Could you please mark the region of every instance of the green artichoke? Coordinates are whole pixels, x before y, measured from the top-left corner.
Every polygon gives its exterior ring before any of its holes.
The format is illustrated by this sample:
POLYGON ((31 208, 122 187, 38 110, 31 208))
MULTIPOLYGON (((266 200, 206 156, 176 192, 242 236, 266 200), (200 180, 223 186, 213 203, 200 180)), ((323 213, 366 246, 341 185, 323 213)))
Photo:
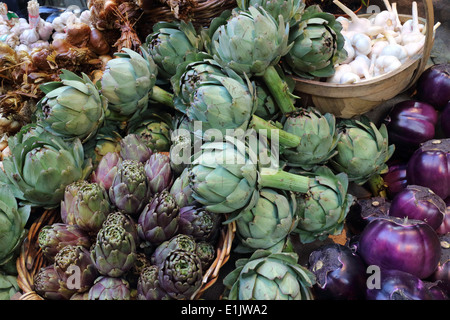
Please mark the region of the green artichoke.
POLYGON ((20 289, 17 283, 17 279, 15 276, 3 274, 4 273, 0 273, 0 300, 11 300, 11 299, 20 289))
POLYGON ((288 165, 292 167, 300 167, 305 170, 310 170, 314 167, 325 163, 335 155, 337 154, 336 147, 341 134, 336 129, 336 119, 333 114, 327 113, 322 115, 318 110, 311 108, 306 109, 301 109, 294 113, 287 116, 283 124, 283 129, 288 132, 297 136, 300 138, 300 144, 294 148, 286 148, 283 152, 283 156, 287 161, 288 165))
POLYGON ((297 254, 284 252, 272 253, 271 251, 259 249, 254 252, 249 259, 239 259, 236 263, 236 268, 224 278, 224 283, 228 292, 228 300, 313 300, 311 289, 315 282, 315 276, 309 270, 298 264, 298 258, 297 254))
POLYGON ((100 276, 100 277, 96 279, 94 284, 89 291, 89 295, 88 296, 89 300, 131 300, 131 289, 130 285, 128 281, 122 278, 117 278, 104 276, 100 276))
POLYGON ((238 0, 237 3, 239 8, 243 10, 247 10, 251 6, 264 8, 277 22, 279 22, 278 15, 282 15, 284 21, 289 23, 290 27, 300 20, 305 8, 305 3, 301 0, 238 0))
POLYGON ((224 141, 218 142, 207 142, 202 145, 200 152, 194 155, 189 175, 193 198, 204 206, 209 211, 217 213, 232 213, 239 210, 249 210, 255 205, 259 197, 259 190, 263 187, 273 188, 304 193, 309 190, 309 178, 287 172, 279 168, 260 167, 257 155, 259 151, 253 149, 258 148, 232 137, 226 136, 224 141))
POLYGON ((296 201, 294 193, 266 188, 260 190, 260 196, 256 204, 252 209, 243 211, 239 213, 236 219, 236 234, 240 241, 240 251, 253 251, 257 249, 266 249, 270 250, 280 244, 284 244, 287 238, 290 234, 297 226, 299 220, 296 201))
POLYGON ((103 223, 111 211, 111 207, 106 189, 97 183, 84 183, 77 188, 77 192, 71 201, 69 206, 68 201, 63 202, 67 224, 73 224, 78 226, 85 231, 96 233, 101 228, 103 223))
POLYGON ((38 123, 44 127, 45 129, 58 136, 69 139, 78 138, 83 142, 93 137, 104 122, 107 110, 107 101, 99 92, 97 88, 84 72, 81 77, 67 70, 63 69, 60 77, 61 81, 46 83, 39 87, 46 94, 38 103, 38 114, 38 123))
POLYGON ((152 245, 158 245, 174 236, 178 230, 178 223, 180 218, 179 213, 180 208, 178 206, 175 202, 174 197, 166 190, 162 191, 162 192, 155 194, 149 203, 144 208, 139 216, 137 228, 138 229, 138 233, 141 239, 152 245))
POLYGON ((168 113, 166 113, 161 110, 147 109, 147 111, 143 113, 141 117, 129 122, 127 128, 127 133, 133 133, 139 135, 150 149, 154 152, 169 152, 171 144, 172 116, 168 113))
POLYGON ((4 265, 12 259, 19 248, 23 240, 27 233, 25 226, 28 220, 30 213, 30 206, 25 206, 19 207, 17 201, 8 185, 0 183, 0 266, 4 265))
POLYGON ((101 80, 101 92, 108 100, 108 107, 111 112, 108 118, 119 120, 126 120, 138 117, 147 109, 150 95, 153 99, 159 99, 158 92, 163 95, 162 103, 172 106, 172 96, 161 89, 155 86, 158 70, 156 65, 144 48, 141 48, 142 55, 130 49, 124 48, 123 52, 115 54, 116 58, 112 59, 107 62, 106 67, 101 80))
POLYGON ((223 135, 229 129, 247 129, 250 120, 257 107, 254 84, 247 79, 246 80, 230 69, 222 69, 214 60, 206 58, 186 64, 184 68, 180 65, 179 72, 172 80, 176 97, 175 104, 180 111, 184 111, 188 118, 193 121, 200 121, 202 125, 202 132, 206 132, 209 129, 219 130, 223 135))
POLYGON ((33 278, 34 290, 38 294, 42 297, 46 299, 53 300, 68 300, 77 292, 76 289, 68 289, 64 282, 60 278, 53 264, 47 266, 40 269, 33 278))
POLYGON ((356 197, 348 193, 348 179, 346 173, 340 173, 336 175, 327 166, 320 166, 311 175, 314 182, 311 183, 308 192, 297 196, 297 200, 298 214, 300 219, 295 230, 299 235, 301 243, 306 243, 318 240, 323 240, 330 235, 337 235, 342 232, 344 225, 345 219, 356 197))
POLYGON ((343 49, 345 41, 343 35, 341 34, 342 26, 335 18, 333 14, 322 11, 319 5, 311 5, 306 8, 299 23, 291 27, 289 39, 293 44, 292 48, 283 58, 283 65, 286 71, 303 78, 312 79, 318 77, 329 77, 333 75, 335 71, 335 65, 346 58, 347 52, 343 49))
POLYGON ((110 201, 117 209, 133 216, 139 215, 151 196, 151 191, 148 184, 148 179, 146 175, 143 163, 135 160, 125 160, 119 165, 117 173, 114 178, 111 186, 109 190, 109 195, 110 201))
POLYGON ((95 169, 92 173, 90 177, 90 181, 98 184, 104 188, 108 192, 112 184, 112 182, 122 161, 122 159, 119 152, 108 152, 103 156, 95 169))
POLYGON ((91 241, 88 233, 76 225, 72 225, 61 223, 53 223, 53 224, 44 226, 39 233, 38 240, 38 244, 44 255, 49 261, 53 262, 56 255, 61 249, 68 245, 79 246, 89 249, 91 245, 91 241))
POLYGON ((143 269, 139 277, 137 285, 137 300, 172 300, 168 294, 161 288, 159 281, 159 266, 152 265, 143 269))
POLYGON ((170 160, 169 156, 161 153, 154 153, 145 163, 144 168, 147 176, 149 180, 149 187, 151 190, 152 194, 156 194, 165 190, 169 190, 173 182, 173 175, 171 167, 170 160))
POLYGON ((65 187, 75 181, 87 178, 92 169, 91 160, 85 160, 81 141, 77 138, 71 143, 66 142, 61 138, 29 125, 23 127, 15 136, 11 136, 8 140, 8 145, 11 150, 12 156, 6 157, 3 161, 4 172, 0 169, 0 180, 9 184, 12 188, 14 194, 22 203, 49 208, 57 207, 60 203, 64 196, 65 187))
POLYGON ((169 81, 172 76, 176 74, 177 66, 183 63, 187 54, 200 51, 202 48, 201 38, 198 34, 191 22, 177 21, 168 22, 162 21, 153 25, 153 32, 146 37, 145 46, 153 60, 158 67, 158 80, 160 80, 164 83, 169 81))
POLYGON ((338 129, 342 134, 337 146, 338 153, 330 160, 330 164, 333 169, 339 172, 345 172, 348 176, 349 180, 361 185, 380 174, 386 173, 388 169, 387 162, 394 152, 395 146, 388 144, 388 132, 384 123, 378 128, 367 117, 363 117, 359 120, 349 119, 341 121, 338 125, 338 129))
POLYGON ((75 290, 77 292, 85 292, 89 290, 98 276, 99 275, 98 271, 91 258, 89 250, 81 246, 71 245, 67 245, 60 250, 56 255, 54 259, 54 268, 63 286, 64 286, 71 290, 75 290))
POLYGON ((121 147, 120 151, 120 155, 123 160, 135 160, 139 162, 144 163, 149 159, 153 152, 146 144, 141 136, 136 134, 127 134, 120 142, 121 147))
POLYGON ((235 10, 230 18, 223 24, 219 26, 212 36, 211 41, 211 53, 221 66, 230 68, 242 75, 245 74, 249 77, 260 76, 270 91, 282 112, 287 113, 295 110, 292 100, 292 95, 289 91, 287 83, 280 77, 274 66, 277 65, 281 58, 288 53, 292 45, 289 42, 289 24, 286 24, 281 15, 278 22, 268 13, 261 7, 256 8, 250 5, 246 11, 235 10))
POLYGON ((101 160, 107 153, 112 152, 120 153, 120 142, 123 138, 120 133, 120 128, 118 124, 112 121, 106 121, 103 127, 100 128, 95 136, 91 139, 83 144, 85 158, 90 159, 92 162, 95 169, 101 160))
POLYGON ((158 278, 161 288, 172 298, 178 300, 190 300, 200 287, 202 283, 203 276, 202 269, 202 264, 195 252, 190 252, 182 250, 174 250, 169 252, 159 266, 158 278))
POLYGON ((136 244, 132 234, 123 227, 118 224, 113 224, 103 227, 97 234, 96 241, 91 251, 91 257, 100 274, 110 277, 120 277, 132 268, 136 260, 136 244))

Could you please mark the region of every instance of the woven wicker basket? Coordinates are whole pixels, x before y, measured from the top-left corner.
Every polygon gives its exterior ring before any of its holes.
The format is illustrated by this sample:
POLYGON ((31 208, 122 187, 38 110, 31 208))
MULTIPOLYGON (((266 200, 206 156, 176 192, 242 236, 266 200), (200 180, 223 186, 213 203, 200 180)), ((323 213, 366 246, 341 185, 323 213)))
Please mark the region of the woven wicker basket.
MULTIPOLYGON (((46 210, 31 226, 27 237, 22 245, 21 252, 16 263, 18 274, 17 280, 22 293, 18 300, 44 300, 44 298, 34 291, 34 276, 38 273, 41 268, 46 266, 48 262, 38 244, 38 239, 39 233, 43 227, 60 221, 60 215, 58 210, 46 210)), ((236 230, 235 222, 233 222, 222 227, 218 241, 216 245, 216 258, 203 276, 202 284, 198 290, 193 294, 192 299, 196 300, 200 299, 205 291, 209 288, 217 281, 221 267, 227 262, 230 257, 231 249, 236 230)))
MULTIPOLYGON (((426 19, 420 18, 421 22, 426 24, 426 41, 424 46, 417 59, 411 59, 404 63, 401 67, 394 71, 373 79, 351 84, 341 84, 329 83, 303 79, 297 77, 293 77, 296 83, 295 88, 295 92, 310 102, 323 113, 329 112, 340 118, 350 118, 361 115, 373 109, 388 100, 407 90, 413 86, 424 70, 428 61, 434 41, 434 34, 433 30, 434 20, 434 14, 432 0, 423 0, 425 8, 426 19)), ((405 15, 399 15, 400 20, 403 22, 411 18, 411 16, 405 15)), ((368 17, 368 15, 361 15, 361 17, 368 17)))

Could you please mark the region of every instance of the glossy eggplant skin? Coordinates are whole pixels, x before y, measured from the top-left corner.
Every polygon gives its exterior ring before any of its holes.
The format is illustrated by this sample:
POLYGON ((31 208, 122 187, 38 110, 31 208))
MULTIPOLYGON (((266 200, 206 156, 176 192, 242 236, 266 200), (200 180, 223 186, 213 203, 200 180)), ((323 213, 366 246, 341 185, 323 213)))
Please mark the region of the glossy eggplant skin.
POLYGON ((445 138, 450 138, 450 100, 444 108, 440 115, 440 123, 442 131, 443 134, 445 138))
POLYGON ((408 184, 424 186, 429 188, 440 197, 444 199, 450 196, 450 138, 448 139, 433 139, 426 142, 414 152, 408 162, 407 171, 407 178, 408 184))
POLYGON ((368 285, 366 293, 366 299, 369 300, 435 300, 437 295, 434 292, 430 291, 426 283, 417 277, 409 273, 400 270, 390 269, 380 269, 379 276, 380 277, 379 288, 374 282, 372 285, 368 285))
POLYGON ((435 230, 439 228, 442 223, 446 209, 446 205, 443 199, 442 199, 433 192, 429 188, 415 185, 408 185, 405 189, 396 195, 391 202, 389 213, 389 215, 401 218, 407 217, 411 219, 421 220, 427 223, 435 230))
POLYGON ((422 143, 434 138, 435 136, 435 128, 438 121, 438 113, 434 107, 427 103, 414 100, 405 100, 394 105, 386 120, 389 138, 389 142, 395 144, 397 154, 403 154, 403 156, 411 155, 420 145, 422 143))
POLYGON ((421 101, 428 103, 434 106, 437 110, 441 110, 448 102, 450 99, 450 64, 446 63, 433 65, 424 71, 419 78, 416 85, 416 92, 417 90, 416 98, 421 101))
POLYGON ((395 269, 410 273, 421 279, 429 277, 437 268, 441 255, 441 249, 439 237, 435 231, 425 222, 418 220, 405 219, 389 216, 371 221, 366 227, 360 235, 357 252, 362 258, 367 265, 374 265, 384 269, 395 269))
POLYGON ((391 199, 397 194, 403 190, 408 185, 407 178, 407 163, 397 163, 390 165, 387 173, 382 176, 383 179, 386 185, 387 196, 391 199))
POLYGON ((333 244, 323 245, 309 255, 309 270, 315 274, 317 281, 313 288, 314 297, 318 300, 364 300, 366 288, 366 270, 365 265, 359 256, 354 253, 349 247, 340 244, 334 243, 333 244))

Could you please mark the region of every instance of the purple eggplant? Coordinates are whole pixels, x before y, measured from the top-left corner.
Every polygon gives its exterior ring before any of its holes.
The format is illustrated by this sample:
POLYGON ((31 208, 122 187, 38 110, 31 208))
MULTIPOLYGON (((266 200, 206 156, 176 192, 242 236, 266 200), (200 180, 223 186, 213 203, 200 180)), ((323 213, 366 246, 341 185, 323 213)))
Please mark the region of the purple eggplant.
POLYGON ((314 296, 318 300, 364 300, 366 288, 366 269, 365 265, 359 256, 352 252, 350 248, 336 243, 324 245, 312 252, 309 257, 309 270, 316 275, 316 283, 313 287, 314 296))
POLYGON ((435 137, 435 129, 438 119, 438 113, 434 107, 427 103, 414 100, 407 100, 397 103, 391 110, 386 120, 389 138, 390 142, 395 144, 397 154, 410 155, 423 143, 435 137))
POLYGON ((450 234, 440 236, 441 250, 441 256, 437 268, 429 278, 428 280, 433 281, 442 281, 443 287, 447 290, 446 294, 450 296, 450 234))
POLYGON ((442 223, 446 209, 446 203, 430 189, 426 187, 414 185, 408 185, 404 190, 399 193, 392 199, 390 208, 389 215, 401 218, 407 218, 421 220, 427 223, 435 230, 439 228, 442 223))
POLYGON ((382 217, 387 215, 389 210, 390 204, 384 197, 374 197, 366 199, 362 198, 354 202, 349 211, 346 218, 345 224, 346 230, 350 236, 354 235, 358 235, 362 232, 369 222, 381 216, 382 217))
POLYGON ((447 104, 450 99, 450 64, 446 63, 436 64, 427 69, 422 73, 417 82, 416 88, 417 92, 416 96, 418 100, 428 103, 432 105, 437 109, 440 110, 447 104))
POLYGON ((444 199, 450 196, 450 138, 448 139, 433 139, 426 142, 414 152, 408 162, 407 173, 407 178, 408 184, 418 185, 430 188, 435 193, 440 197, 444 199))
POLYGON ((399 270, 393 269, 384 269, 379 269, 379 274, 374 275, 373 282, 369 278, 370 285, 367 286, 366 295, 367 300, 435 300, 435 295, 430 290, 426 283, 416 276, 412 274, 399 270), (378 284, 376 280, 379 280, 378 284))
POLYGON ((438 235, 427 223, 417 220, 387 216, 376 219, 368 224, 359 237, 358 249, 358 253, 367 265, 375 265, 381 268, 388 269, 395 269, 410 273, 422 279, 431 275, 437 268, 441 255, 441 247, 438 235))
POLYGON ((450 233, 450 196, 443 201, 446 203, 446 208, 443 220, 441 224, 437 230, 435 231, 440 235, 444 235, 448 233, 450 233))
POLYGON ((445 138, 450 138, 450 101, 449 101, 442 111, 440 117, 440 123, 442 132, 445 138))
POLYGON ((408 184, 406 176, 407 176, 407 163, 397 163, 392 165, 388 165, 389 167, 388 172, 382 176, 383 179, 386 185, 386 191, 389 198, 392 199, 396 194, 405 189, 408 184))

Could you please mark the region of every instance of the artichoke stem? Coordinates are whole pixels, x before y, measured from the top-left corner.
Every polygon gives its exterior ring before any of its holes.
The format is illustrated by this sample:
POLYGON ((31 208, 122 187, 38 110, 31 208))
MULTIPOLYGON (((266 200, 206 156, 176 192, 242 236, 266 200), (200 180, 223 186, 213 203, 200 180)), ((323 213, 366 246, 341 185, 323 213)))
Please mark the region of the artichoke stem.
POLYGON ((280 169, 266 168, 260 168, 260 186, 265 187, 302 193, 306 193, 309 189, 309 184, 310 178, 303 176, 287 172, 280 169))
POLYGON ((155 85, 152 90, 149 96, 150 99, 156 102, 163 104, 172 108, 174 108, 173 94, 170 93, 159 87, 155 85))
POLYGON ((296 109, 290 95, 289 89, 287 84, 279 75, 277 71, 274 66, 269 66, 266 70, 263 76, 264 83, 265 83, 276 102, 283 114, 288 114, 286 113, 294 112, 296 109))
POLYGON ((288 148, 293 148, 297 147, 300 143, 300 138, 297 136, 279 128, 275 125, 255 115, 253 115, 250 127, 251 126, 257 131, 265 129, 267 130, 267 137, 270 139, 272 136, 272 130, 278 130, 279 138, 279 145, 288 148))
POLYGON ((386 198, 387 196, 385 183, 381 175, 377 174, 371 177, 367 182, 367 186, 368 186, 371 192, 374 197, 382 197, 386 198))

